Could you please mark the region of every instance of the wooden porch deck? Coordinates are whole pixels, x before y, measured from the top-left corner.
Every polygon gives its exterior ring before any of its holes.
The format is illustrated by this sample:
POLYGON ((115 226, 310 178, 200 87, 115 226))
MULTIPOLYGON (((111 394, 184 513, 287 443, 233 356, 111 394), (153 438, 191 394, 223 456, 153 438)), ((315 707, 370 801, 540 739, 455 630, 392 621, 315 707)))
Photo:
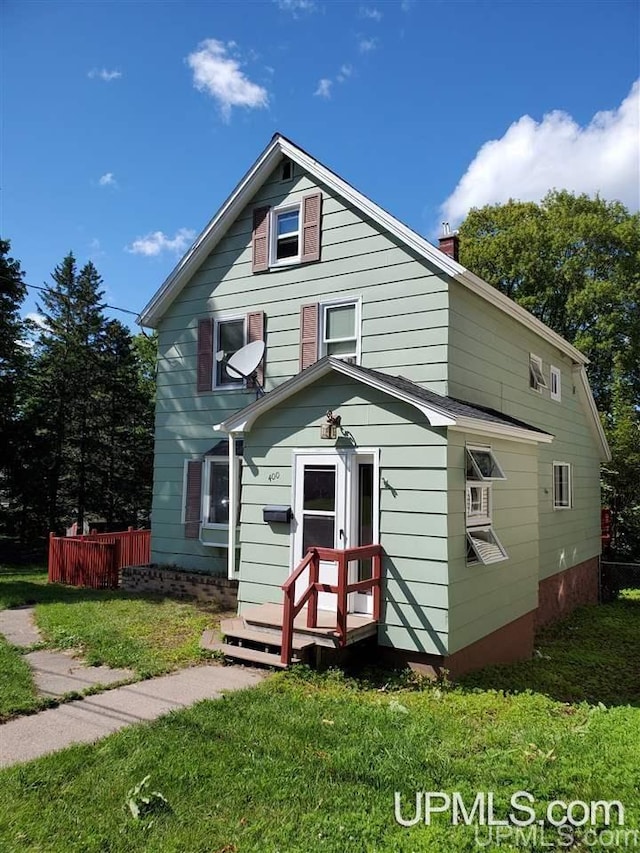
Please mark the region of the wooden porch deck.
MULTIPOLYGON (((337 630, 337 622, 336 613, 331 611, 318 610, 317 627, 311 628, 307 627, 307 609, 303 608, 296 616, 294 620, 294 635, 311 637, 316 645, 336 648, 339 644, 339 634, 337 630)), ((276 633, 281 637, 284 618, 284 606, 276 603, 268 603, 262 605, 250 607, 243 610, 241 617, 247 624, 266 632, 276 633)), ((377 629, 377 624, 372 616, 354 613, 349 613, 347 620, 347 635, 346 646, 375 634, 377 629)))

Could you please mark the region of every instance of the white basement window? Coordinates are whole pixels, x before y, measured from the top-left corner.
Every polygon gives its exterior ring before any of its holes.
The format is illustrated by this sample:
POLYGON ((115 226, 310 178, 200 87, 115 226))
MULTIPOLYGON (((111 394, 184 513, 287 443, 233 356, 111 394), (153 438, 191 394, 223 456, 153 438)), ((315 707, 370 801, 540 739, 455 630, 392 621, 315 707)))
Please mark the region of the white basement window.
POLYGON ((548 387, 543 371, 542 359, 538 356, 530 353, 529 360, 529 375, 530 379, 529 384, 532 389, 542 393, 542 389, 548 387))
POLYGON ((561 373, 560 369, 552 365, 550 367, 550 399, 557 401, 561 401, 561 373))
POLYGON ((486 565, 502 561, 509 558, 504 548, 493 531, 491 527, 479 527, 467 530, 467 562, 479 562, 486 565))
POLYGON ((553 503, 554 509, 568 509, 572 507, 571 464, 562 462, 553 462, 553 503))
POLYGON ((502 480, 506 479, 505 475, 490 447, 474 447, 466 446, 466 476, 467 480, 477 480, 481 481, 502 480))

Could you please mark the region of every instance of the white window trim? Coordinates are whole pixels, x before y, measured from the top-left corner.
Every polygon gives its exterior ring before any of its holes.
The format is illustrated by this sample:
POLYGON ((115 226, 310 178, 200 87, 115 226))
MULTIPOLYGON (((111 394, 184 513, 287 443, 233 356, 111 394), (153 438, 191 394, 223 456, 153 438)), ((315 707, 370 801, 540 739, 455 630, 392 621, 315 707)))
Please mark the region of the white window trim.
POLYGON ((552 465, 552 499, 554 511, 564 511, 572 509, 574 504, 573 497, 573 484, 572 467, 571 463, 555 460, 552 465), (565 467, 568 472, 568 505, 560 505, 556 504, 555 479, 555 468, 565 467))
POLYGON ((476 474, 476 478, 472 478, 472 482, 490 482, 498 480, 507 480, 506 476, 493 451, 490 446, 474 445, 465 445, 465 471, 466 469, 466 462, 468 458, 476 474), (493 461, 493 465, 499 473, 495 476, 489 477, 483 475, 479 467, 472 454, 475 451, 477 451, 490 454, 493 461))
POLYGON ((561 400, 561 379, 562 375, 560 369, 550 364, 550 383, 549 381, 550 395, 550 399, 560 402, 561 400), (555 391, 554 388, 554 377, 555 379, 555 391))
POLYGON ((214 317, 213 341, 213 375, 212 380, 213 390, 223 391, 244 389, 246 384, 245 380, 239 380, 238 382, 217 384, 217 366, 216 355, 219 350, 218 341, 220 323, 243 320, 243 332, 244 346, 247 342, 247 319, 246 314, 233 314, 222 314, 214 317))
MULTIPOLYGON (((362 304, 362 296, 355 296, 323 301, 319 304, 319 345, 320 357, 327 355, 327 343, 334 343, 342 341, 350 341, 354 338, 333 339, 329 342, 325 340, 326 318, 327 309, 346 305, 355 305, 355 340, 356 343, 354 356, 346 356, 343 358, 355 358, 355 364, 361 364, 361 351, 362 331, 361 326, 362 304)), ((342 356, 334 356, 338 359, 342 356)))
POLYGON ((471 546, 476 558, 475 560, 468 560, 468 564, 478 564, 489 565, 503 561, 508 559, 508 555, 505 549, 492 527, 488 525, 483 527, 479 526, 466 530, 466 541, 471 546), (473 535, 480 532, 488 533, 493 540, 493 543, 500 553, 500 556, 495 556, 485 560, 478 551, 473 539, 473 535))
POLYGON ((271 209, 270 213, 269 234, 270 232, 269 263, 269 267, 279 267, 288 266, 301 263, 302 235, 302 205, 299 201, 298 203, 288 203, 271 209), (281 259, 277 259, 277 244, 278 240, 277 229, 277 219, 279 215, 294 211, 298 211, 298 252, 296 256, 281 259))
POLYGON ((543 370, 543 363, 541 357, 540 357, 532 353, 529 354, 529 388, 537 393, 542 394, 544 389, 548 387, 546 379, 543 370), (538 369, 538 374, 533 368, 534 364, 538 369), (533 386, 531 383, 532 378, 535 383, 533 386))
MULTIPOLYGON (((203 460, 204 469, 202 479, 202 520, 201 525, 203 529, 218 530, 228 530, 229 523, 211 523, 207 521, 209 516, 210 504, 210 487, 211 463, 229 468, 229 461, 228 456, 205 456, 203 460)), ((235 474, 238 480, 241 476, 241 465, 237 464, 235 474)))

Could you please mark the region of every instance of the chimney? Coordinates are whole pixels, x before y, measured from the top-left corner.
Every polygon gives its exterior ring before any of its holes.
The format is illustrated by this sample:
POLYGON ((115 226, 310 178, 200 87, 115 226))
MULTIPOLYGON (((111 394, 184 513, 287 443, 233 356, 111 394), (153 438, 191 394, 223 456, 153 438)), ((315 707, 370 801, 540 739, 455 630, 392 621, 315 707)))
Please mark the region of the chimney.
POLYGON ((439 239, 439 249, 445 254, 450 257, 455 261, 458 262, 459 258, 459 236, 457 231, 451 231, 448 222, 442 222, 443 232, 439 239))

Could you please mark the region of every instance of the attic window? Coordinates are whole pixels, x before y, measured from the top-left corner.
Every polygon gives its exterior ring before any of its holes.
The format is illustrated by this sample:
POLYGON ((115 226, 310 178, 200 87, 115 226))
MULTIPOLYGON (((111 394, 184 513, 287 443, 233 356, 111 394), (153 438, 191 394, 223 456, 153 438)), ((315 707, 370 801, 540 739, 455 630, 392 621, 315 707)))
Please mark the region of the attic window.
POLYGON ((272 231, 271 264, 275 265, 299 262, 300 254, 300 205, 272 210, 272 231))
POLYGON ((505 475, 490 447, 466 447, 466 476, 467 480, 477 481, 506 480, 505 475))
POLYGON ((543 372, 542 359, 534 354, 530 354, 529 359, 529 375, 530 379, 529 384, 532 389, 542 393, 542 389, 547 388, 547 382, 543 372))
POLYGON ((293 162, 288 159, 284 159, 282 163, 281 180, 284 182, 293 180, 293 162))

